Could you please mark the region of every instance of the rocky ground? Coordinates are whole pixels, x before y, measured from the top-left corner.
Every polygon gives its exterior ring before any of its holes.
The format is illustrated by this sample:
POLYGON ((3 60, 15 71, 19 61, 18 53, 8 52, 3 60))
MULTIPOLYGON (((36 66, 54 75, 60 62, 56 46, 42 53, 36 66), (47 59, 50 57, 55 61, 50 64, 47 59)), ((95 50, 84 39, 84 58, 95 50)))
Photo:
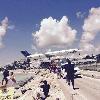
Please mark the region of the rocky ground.
POLYGON ((18 97, 20 97, 16 99, 19 100, 35 100, 32 98, 36 98, 36 94, 39 93, 43 96, 44 96, 42 91, 40 87, 41 83, 42 85, 41 81, 46 80, 47 80, 47 81, 50 86, 49 97, 46 98, 46 100, 57 100, 55 99, 59 98, 59 100, 65 100, 65 97, 62 91, 62 90, 57 82, 57 79, 56 74, 52 73, 49 72, 49 70, 39 69, 34 69, 36 70, 32 73, 33 75, 35 77, 22 87, 16 90, 15 95, 14 93, 14 98, 18 97), (21 91, 25 92, 23 95, 21 91))
POLYGON ((52 73, 49 72, 49 70, 41 69, 33 69, 35 70, 27 71, 27 72, 32 74, 32 77, 29 78, 23 81, 19 84, 21 86, 18 86, 15 90, 14 96, 14 100, 34 100, 36 99, 32 99, 37 97, 37 93, 40 93, 42 97, 43 96, 44 96, 42 91, 40 87, 41 83, 42 85, 41 81, 47 80, 47 81, 50 86, 49 97, 46 98, 46 100, 100 100, 100 79, 96 76, 100 76, 100 73, 99 72, 87 71, 82 71, 81 73, 82 75, 81 76, 83 77, 75 78, 75 88, 77 89, 73 90, 72 87, 73 86, 68 86, 66 82, 66 80, 65 80, 61 78, 62 79, 57 79, 57 78, 56 74, 52 73), (58 98, 60 99, 57 99, 58 98))

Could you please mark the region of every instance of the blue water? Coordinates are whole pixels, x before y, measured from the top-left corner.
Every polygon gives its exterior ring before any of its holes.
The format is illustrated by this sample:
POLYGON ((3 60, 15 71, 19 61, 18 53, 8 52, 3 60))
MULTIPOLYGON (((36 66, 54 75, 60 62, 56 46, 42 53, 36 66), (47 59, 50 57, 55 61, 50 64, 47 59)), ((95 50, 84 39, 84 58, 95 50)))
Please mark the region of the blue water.
MULTIPOLYGON (((27 73, 29 74, 25 73, 17 73, 19 74, 15 74, 16 81, 18 81, 23 80, 32 76, 32 74, 27 73)), ((2 73, 0 73, 0 82, 1 82, 3 77, 2 73)))

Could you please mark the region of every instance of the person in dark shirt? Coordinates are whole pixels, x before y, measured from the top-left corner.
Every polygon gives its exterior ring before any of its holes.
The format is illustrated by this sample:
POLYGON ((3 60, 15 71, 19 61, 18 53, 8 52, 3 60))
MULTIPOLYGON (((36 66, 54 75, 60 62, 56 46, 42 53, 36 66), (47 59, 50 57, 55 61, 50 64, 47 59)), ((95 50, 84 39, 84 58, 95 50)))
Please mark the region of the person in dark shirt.
POLYGON ((3 73, 3 77, 2 84, 2 86, 4 81, 5 81, 7 85, 8 80, 7 77, 9 76, 9 72, 6 68, 3 73))
POLYGON ((68 85, 70 85, 70 81, 72 82, 73 90, 74 88, 74 67, 75 65, 70 63, 72 62, 68 59, 67 58, 68 63, 67 68, 67 75, 68 85))
POLYGON ((45 96, 45 98, 48 97, 49 89, 50 89, 50 85, 46 83, 48 82, 45 80, 43 82, 44 84, 40 86, 43 90, 43 92, 45 96))
POLYGON ((69 86, 71 81, 72 82, 73 90, 74 88, 74 67, 75 65, 70 63, 72 62, 68 59, 67 60, 68 64, 63 65, 62 68, 66 70, 64 71, 67 72, 66 80, 68 83, 69 86))

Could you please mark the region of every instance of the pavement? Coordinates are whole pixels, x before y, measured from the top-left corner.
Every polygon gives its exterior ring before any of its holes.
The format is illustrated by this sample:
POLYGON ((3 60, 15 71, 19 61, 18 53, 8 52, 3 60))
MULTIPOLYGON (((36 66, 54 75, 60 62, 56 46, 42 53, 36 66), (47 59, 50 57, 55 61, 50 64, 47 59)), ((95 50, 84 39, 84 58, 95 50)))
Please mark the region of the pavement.
POLYGON ((66 100, 86 100, 84 96, 81 95, 76 89, 79 89, 77 88, 74 90, 73 90, 72 86, 68 86, 65 80, 64 79, 60 79, 59 81, 58 79, 58 82, 64 94, 66 100))
MULTIPOLYGON (((75 81, 75 87, 76 87, 80 88, 76 90, 81 96, 85 98, 84 100, 100 100, 100 80, 98 79, 93 78, 84 76, 81 78, 77 78, 75 81)), ((81 100, 81 99, 80 98, 80 100, 81 100)))
POLYGON ((85 76, 93 78, 100 79, 100 72, 95 71, 83 70, 82 69, 81 73, 84 77, 85 76))
POLYGON ((67 100, 100 100, 100 80, 98 79, 93 78, 84 76, 81 77, 83 78, 79 78, 75 79, 75 88, 77 89, 73 90, 72 87, 73 86, 68 86, 65 80, 63 79, 59 79, 57 80, 63 92, 66 99, 67 100))

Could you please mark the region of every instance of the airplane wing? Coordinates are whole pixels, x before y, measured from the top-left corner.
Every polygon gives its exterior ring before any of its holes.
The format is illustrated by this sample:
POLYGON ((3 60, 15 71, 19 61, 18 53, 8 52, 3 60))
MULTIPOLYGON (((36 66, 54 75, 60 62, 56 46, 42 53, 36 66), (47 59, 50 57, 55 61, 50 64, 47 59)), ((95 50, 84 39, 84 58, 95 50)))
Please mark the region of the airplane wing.
POLYGON ((44 54, 40 54, 36 53, 37 54, 34 54, 27 56, 28 58, 39 59, 45 58, 45 55, 44 54))
MULTIPOLYGON (((71 54, 75 54, 81 52, 83 50, 75 49, 70 49, 68 50, 63 50, 50 52, 45 53, 48 55, 61 56, 66 56, 71 54)), ((80 54, 79 53, 79 55, 80 55, 80 54)))

